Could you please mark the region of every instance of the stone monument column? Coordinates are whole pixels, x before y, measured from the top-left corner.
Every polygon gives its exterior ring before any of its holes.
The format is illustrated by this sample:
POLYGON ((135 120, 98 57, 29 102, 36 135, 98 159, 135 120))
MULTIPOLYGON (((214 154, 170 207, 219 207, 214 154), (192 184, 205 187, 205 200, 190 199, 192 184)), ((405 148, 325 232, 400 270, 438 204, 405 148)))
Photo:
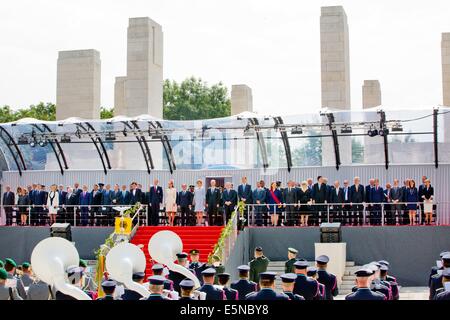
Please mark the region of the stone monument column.
POLYGON ((232 85, 231 94, 231 115, 236 115, 245 111, 249 112, 253 112, 253 104, 252 91, 250 87, 244 84, 238 85, 232 85))
POLYGON ((56 109, 56 120, 62 120, 71 117, 79 117, 87 119, 96 119, 100 118, 101 84, 101 68, 100 53, 96 50, 90 49, 88 50, 61 51, 58 54, 57 67, 57 86, 56 109))
MULTIPOLYGON (((443 105, 449 107, 450 107, 450 33, 442 33, 441 49, 442 59, 443 98, 443 105)), ((444 118, 444 142, 450 142, 450 115, 445 113, 444 118)))
MULTIPOLYGON (((346 14, 342 6, 329 6, 321 8, 320 27, 321 53, 321 90, 322 108, 327 108, 331 111, 351 110, 350 95, 350 73, 349 50, 349 34, 346 14)), ((335 166, 335 157, 332 139, 328 137, 322 139, 322 166, 335 166)), ((352 160, 351 137, 339 137, 340 157, 342 165, 351 164, 352 160)))

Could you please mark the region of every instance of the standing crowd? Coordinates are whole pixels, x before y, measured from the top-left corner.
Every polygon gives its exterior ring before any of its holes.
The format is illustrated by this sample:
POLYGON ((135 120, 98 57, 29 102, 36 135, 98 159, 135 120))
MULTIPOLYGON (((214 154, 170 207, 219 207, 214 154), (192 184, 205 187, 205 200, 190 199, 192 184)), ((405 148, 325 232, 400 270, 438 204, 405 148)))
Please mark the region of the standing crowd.
POLYGON ((44 185, 36 184, 18 188, 15 194, 8 185, 3 195, 3 207, 6 217, 6 225, 12 225, 14 215, 16 225, 44 225, 56 222, 65 222, 85 226, 114 225, 114 217, 119 213, 112 207, 119 206, 130 206, 140 203, 145 206, 149 225, 221 225, 226 224, 239 203, 244 204, 244 223, 259 226, 316 226, 323 222, 339 222, 343 225, 382 225, 382 216, 386 225, 429 224, 433 223, 434 201, 434 190, 429 179, 423 175, 421 185, 417 186, 414 179, 406 179, 401 186, 400 181, 396 179, 382 187, 378 178, 370 179, 368 185, 362 185, 359 177, 355 177, 351 185, 348 179, 341 182, 337 180, 331 185, 326 177, 318 176, 315 184, 311 177, 302 182, 288 181, 284 187, 280 181, 273 181, 267 187, 264 180, 257 181, 255 187, 249 184, 246 177, 242 177, 241 181, 236 190, 231 182, 227 182, 222 186, 218 186, 215 180, 211 180, 209 187, 204 187, 202 179, 197 180, 196 185, 181 184, 181 188, 177 189, 172 179, 164 190, 159 184, 159 180, 155 179, 148 191, 144 191, 141 184, 133 181, 129 187, 99 183, 89 190, 87 185, 74 184, 73 186, 53 185, 47 190, 44 185))

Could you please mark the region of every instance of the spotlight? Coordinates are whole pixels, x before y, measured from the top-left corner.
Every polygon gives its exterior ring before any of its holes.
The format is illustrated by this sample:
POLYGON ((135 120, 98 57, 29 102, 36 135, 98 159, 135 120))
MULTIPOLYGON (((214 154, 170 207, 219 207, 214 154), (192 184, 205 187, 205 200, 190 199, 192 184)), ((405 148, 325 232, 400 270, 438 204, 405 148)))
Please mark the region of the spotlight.
POLYGON ((347 126, 342 127, 341 129, 341 133, 344 134, 350 134, 352 133, 352 129, 351 127, 346 125, 347 126))
POLYGON ((369 137, 374 137, 378 135, 378 130, 376 129, 370 128, 372 129, 369 129, 368 133, 369 137))
POLYGON ((393 131, 391 132, 403 132, 403 129, 401 124, 394 124, 394 125, 391 130, 393 131))
POLYGON ((116 140, 116 137, 114 133, 110 132, 108 132, 105 137, 105 141, 112 141, 116 140))
POLYGON ((294 135, 299 135, 303 134, 302 128, 301 127, 297 127, 297 128, 292 129, 291 134, 294 135))
POLYGON ((383 129, 379 131, 379 135, 383 137, 383 136, 387 136, 389 133, 389 129, 385 128, 383 128, 383 129))
POLYGON ((43 139, 45 140, 40 140, 38 144, 39 144, 40 147, 45 147, 47 144, 47 140, 43 139))
POLYGON ((63 143, 69 143, 71 142, 71 138, 67 135, 65 134, 61 137, 60 142, 63 143))
POLYGON ((20 145, 24 145, 28 144, 28 139, 25 135, 21 135, 18 140, 18 144, 20 145))
POLYGON ((30 147, 34 148, 36 146, 36 142, 37 141, 33 140, 29 142, 30 147))

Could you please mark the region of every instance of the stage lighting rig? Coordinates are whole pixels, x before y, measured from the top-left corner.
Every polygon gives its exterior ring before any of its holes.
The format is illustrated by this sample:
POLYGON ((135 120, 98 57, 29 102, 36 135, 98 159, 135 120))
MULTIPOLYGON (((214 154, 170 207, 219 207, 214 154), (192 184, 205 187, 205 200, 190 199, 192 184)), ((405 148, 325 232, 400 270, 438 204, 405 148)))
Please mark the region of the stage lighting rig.
POLYGON ((344 134, 351 134, 352 132, 352 128, 348 125, 344 125, 341 129, 341 133, 344 134))
POLYGON ((373 127, 371 127, 368 131, 368 133, 367 133, 369 137, 374 137, 378 135, 378 130, 373 127))
POLYGON ((379 135, 383 137, 383 136, 387 136, 389 134, 389 130, 388 128, 384 128, 380 130, 379 131, 379 135))

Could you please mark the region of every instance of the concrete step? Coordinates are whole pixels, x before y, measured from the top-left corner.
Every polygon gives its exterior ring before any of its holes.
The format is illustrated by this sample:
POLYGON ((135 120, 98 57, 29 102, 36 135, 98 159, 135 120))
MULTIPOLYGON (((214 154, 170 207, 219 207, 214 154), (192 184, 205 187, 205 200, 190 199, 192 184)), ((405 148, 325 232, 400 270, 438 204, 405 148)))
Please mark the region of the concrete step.
POLYGON ((355 262, 353 261, 347 261, 346 263, 346 267, 351 267, 355 266, 355 262))
POLYGON ((339 289, 342 290, 348 290, 352 291, 351 290, 355 285, 354 283, 350 284, 345 283, 347 284, 342 284, 339 289))

